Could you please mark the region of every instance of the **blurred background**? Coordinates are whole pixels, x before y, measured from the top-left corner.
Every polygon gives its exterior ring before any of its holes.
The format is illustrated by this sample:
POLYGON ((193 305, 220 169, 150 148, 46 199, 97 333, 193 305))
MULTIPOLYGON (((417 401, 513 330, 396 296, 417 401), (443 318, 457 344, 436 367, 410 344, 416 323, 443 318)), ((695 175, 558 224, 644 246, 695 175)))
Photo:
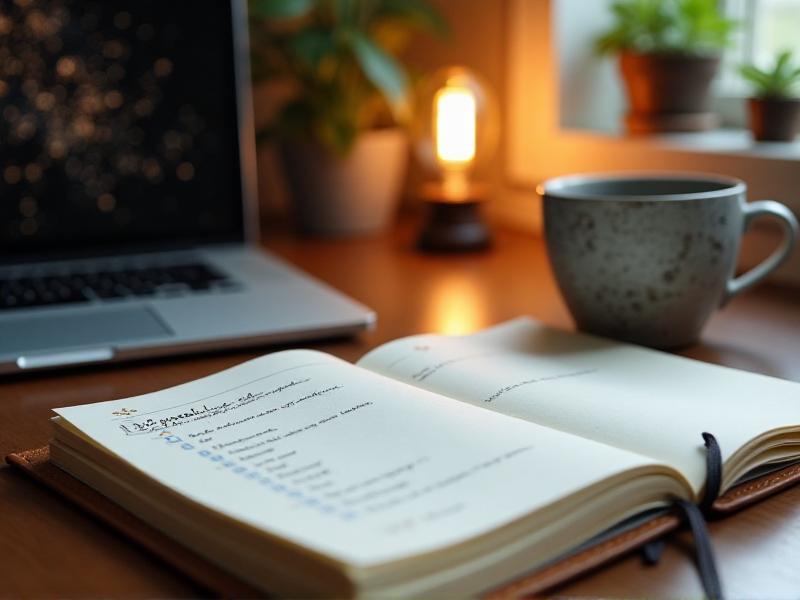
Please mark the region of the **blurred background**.
MULTIPOLYGON (((567 0, 432 0, 427 4, 442 20, 436 27, 409 28, 409 39, 396 55, 416 80, 443 67, 461 64, 480 76, 496 102, 499 141, 479 176, 490 187, 485 210, 491 220, 538 233, 541 224, 536 187, 546 178, 571 172, 667 169, 724 173, 747 180, 751 199, 772 198, 787 204, 800 214, 800 143, 789 141, 756 141, 749 130, 748 99, 759 92, 741 72, 744 65, 754 65, 769 72, 781 51, 790 51, 793 67, 800 57, 800 0, 726 0, 719 2, 627 2, 567 0), (635 33, 645 31, 634 43, 633 51, 643 52, 651 36, 679 46, 687 42, 670 40, 674 27, 688 27, 698 38, 709 32, 707 43, 696 53, 717 55, 719 62, 711 81, 705 122, 696 130, 628 132, 624 122, 628 101, 615 52, 598 50, 598 38, 618 28, 626 5, 641 12, 631 18, 650 22, 622 24, 635 33), (660 4, 666 12, 684 10, 691 17, 647 14, 648 6, 660 4), (721 33, 719 19, 729 22, 721 33), (668 21, 658 26, 656 17, 668 21)), ((291 194, 276 144, 267 139, 259 143, 260 195, 264 212, 271 216, 288 214, 291 194)), ((402 203, 405 211, 415 211, 420 203, 418 187, 430 174, 420 156, 409 147, 410 164, 403 182, 402 203)), ((756 263, 776 244, 778 232, 768 223, 759 223, 744 245, 743 266, 756 263)), ((254 91, 256 119, 262 127, 274 116, 283 91, 272 82, 259 80, 254 91)), ((800 284, 800 259, 797 252, 775 277, 785 282, 800 284)), ((254 13, 259 14, 258 3, 250 3, 254 13)), ((794 87, 785 96, 794 98, 794 87)))

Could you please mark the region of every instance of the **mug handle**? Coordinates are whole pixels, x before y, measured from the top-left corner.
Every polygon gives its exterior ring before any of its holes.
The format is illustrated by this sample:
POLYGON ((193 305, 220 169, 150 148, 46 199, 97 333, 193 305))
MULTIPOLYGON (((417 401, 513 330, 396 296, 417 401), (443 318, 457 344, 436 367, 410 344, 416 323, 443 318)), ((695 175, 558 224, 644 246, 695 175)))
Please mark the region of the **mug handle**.
POLYGON ((735 296, 758 283, 786 260, 794 248, 798 235, 798 222, 792 211, 782 204, 771 200, 762 200, 744 204, 744 230, 746 231, 752 221, 757 218, 763 216, 777 217, 783 229, 783 239, 781 244, 771 255, 758 265, 740 276, 729 280, 726 287, 726 292, 721 303, 722 307, 735 296))

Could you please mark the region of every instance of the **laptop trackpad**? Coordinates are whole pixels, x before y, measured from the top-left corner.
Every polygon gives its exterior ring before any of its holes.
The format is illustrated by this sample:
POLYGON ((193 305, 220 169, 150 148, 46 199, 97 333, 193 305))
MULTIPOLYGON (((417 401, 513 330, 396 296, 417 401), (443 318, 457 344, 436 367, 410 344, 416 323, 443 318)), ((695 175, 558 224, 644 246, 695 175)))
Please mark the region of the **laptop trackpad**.
POLYGON ((112 346, 116 343, 147 338, 156 338, 169 336, 173 333, 148 309, 143 307, 131 307, 85 313, 20 317, 1 324, 3 334, 0 338, 0 354, 14 354, 39 352, 71 347, 88 346, 112 346))

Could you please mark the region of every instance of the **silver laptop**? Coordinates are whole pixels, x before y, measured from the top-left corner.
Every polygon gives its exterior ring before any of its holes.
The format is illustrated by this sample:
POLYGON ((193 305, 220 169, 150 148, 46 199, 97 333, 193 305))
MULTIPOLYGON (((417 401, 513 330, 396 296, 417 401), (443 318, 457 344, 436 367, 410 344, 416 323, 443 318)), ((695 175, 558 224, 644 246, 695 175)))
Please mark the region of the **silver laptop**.
POLYGON ((27 3, 3 3, 3 18, 14 26, 0 37, 0 373, 31 370, 355 333, 375 321, 372 311, 258 249, 255 180, 255 158, 244 0, 195 0, 190 3, 159 0, 52 0, 27 3))

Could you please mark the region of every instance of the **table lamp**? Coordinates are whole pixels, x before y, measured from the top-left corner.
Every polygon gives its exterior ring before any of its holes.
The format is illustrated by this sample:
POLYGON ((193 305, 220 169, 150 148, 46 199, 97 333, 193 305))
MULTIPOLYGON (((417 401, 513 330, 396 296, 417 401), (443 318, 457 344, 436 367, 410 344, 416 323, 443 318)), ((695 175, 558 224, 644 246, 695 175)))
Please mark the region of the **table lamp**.
POLYGON ((480 204, 486 199, 487 187, 480 179, 482 168, 495 149, 498 131, 495 104, 486 86, 475 73, 463 67, 449 67, 433 73, 419 88, 414 128, 415 148, 418 159, 431 172, 437 175, 435 181, 428 181, 421 186, 420 194, 426 205, 425 221, 416 246, 423 251, 468 251, 484 249, 490 245, 490 233, 480 214, 480 204))

